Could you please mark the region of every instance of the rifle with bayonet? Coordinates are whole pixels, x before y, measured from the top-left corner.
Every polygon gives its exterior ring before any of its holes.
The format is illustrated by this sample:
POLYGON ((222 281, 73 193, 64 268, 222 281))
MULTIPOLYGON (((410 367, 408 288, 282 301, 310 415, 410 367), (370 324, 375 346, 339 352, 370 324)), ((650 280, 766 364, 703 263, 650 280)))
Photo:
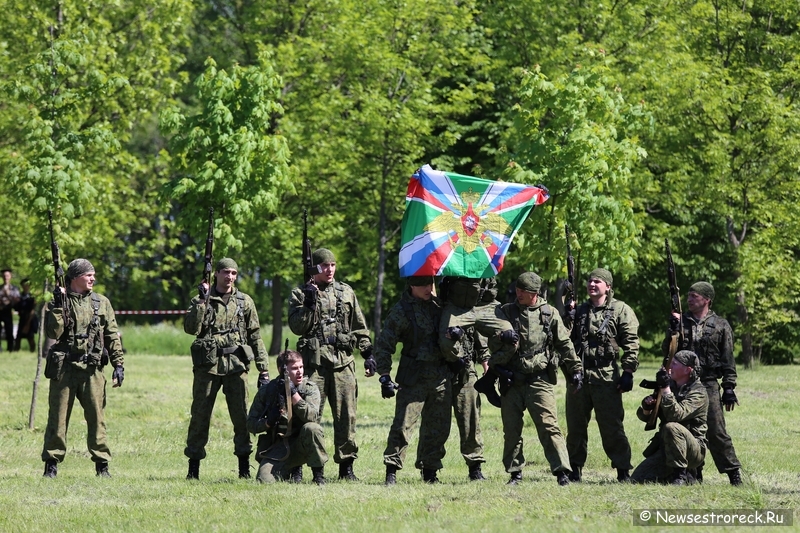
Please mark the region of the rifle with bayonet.
POLYGON ((52 211, 48 209, 48 219, 51 244, 51 252, 54 269, 55 284, 54 297, 54 303, 56 307, 63 309, 63 318, 65 331, 69 331, 71 326, 71 320, 69 306, 69 300, 66 294, 66 290, 64 278, 64 271, 61 264, 60 251, 59 247, 55 239, 53 228, 52 211))
POLYGON ((211 285, 211 279, 213 268, 213 255, 214 233, 214 221, 213 217, 214 211, 213 207, 209 208, 208 230, 204 258, 204 269, 202 282, 211 285))
POLYGON ((571 330, 574 321, 576 304, 575 297, 575 260, 571 253, 570 238, 570 232, 568 227, 565 223, 567 266, 567 281, 564 287, 565 296, 564 299, 564 315, 562 316, 564 323, 568 330, 571 330))
MULTIPOLYGON (((682 312, 679 289, 677 284, 675 267, 668 239, 665 239, 665 248, 667 272, 671 304, 671 313, 670 317, 671 325, 671 335, 668 352, 664 368, 668 371, 671 365, 676 352, 683 343, 683 335, 682 312), (673 315, 678 314, 677 320, 673 315)), ((646 431, 652 430, 656 428, 661 400, 661 389, 653 382, 645 380, 641 384, 642 387, 655 389, 655 404, 645 427, 646 431)))
POLYGON ((313 277, 316 272, 314 272, 311 246, 310 241, 308 238, 307 225, 307 209, 304 208, 303 215, 302 253, 303 268, 304 284, 313 283, 313 277))

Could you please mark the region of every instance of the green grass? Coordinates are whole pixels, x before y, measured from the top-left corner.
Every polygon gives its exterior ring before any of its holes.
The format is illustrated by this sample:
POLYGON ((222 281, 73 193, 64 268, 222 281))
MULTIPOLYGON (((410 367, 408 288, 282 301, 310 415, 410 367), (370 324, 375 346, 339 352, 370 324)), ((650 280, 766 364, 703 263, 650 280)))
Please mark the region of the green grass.
MULTIPOLYGON (((282 529, 294 531, 504 531, 606 531, 635 530, 632 510, 645 508, 754 509, 800 508, 800 451, 795 408, 800 404, 800 367, 764 367, 741 373, 738 393, 741 406, 728 416, 728 426, 745 471, 745 487, 735 488, 709 466, 703 486, 677 487, 619 485, 601 448, 595 422, 590 425, 589 459, 584 472, 585 482, 559 488, 550 474, 530 420, 524 434, 528 464, 522 485, 508 488, 501 463, 502 429, 498 409, 485 405, 482 423, 486 448, 485 483, 468 483, 467 470, 459 453, 455 427, 448 444, 439 486, 424 486, 413 466, 416 442, 409 449, 406 468, 398 473, 398 485, 388 488, 383 486, 382 452, 393 414, 394 401, 381 399, 377 380, 360 378, 358 441, 362 450, 354 466, 361 483, 330 482, 324 487, 312 486, 308 468, 303 485, 281 484, 266 486, 236 478, 236 459, 232 454, 232 433, 224 401, 220 397, 213 418, 207 459, 201 463, 201 481, 187 482, 183 450, 189 417, 192 372, 187 356, 127 355, 125 386, 108 390, 107 418, 109 442, 114 458, 111 464, 112 479, 97 479, 85 448, 85 425, 78 405, 73 414, 67 458, 55 480, 43 479, 40 455, 47 412, 47 382, 42 380, 33 431, 26 429, 36 357, 23 353, 0 359, 0 531, 260 531, 282 529)), ((650 435, 633 415, 644 391, 625 394, 628 433, 637 463, 650 435)), ((646 363, 637 376, 654 376, 655 363, 646 363)), ((328 409, 324 417, 327 443, 333 443, 328 409)), ((563 422, 563 383, 558 386, 560 417, 563 422)), ((335 478, 336 466, 331 462, 326 470, 329 478, 335 478)))

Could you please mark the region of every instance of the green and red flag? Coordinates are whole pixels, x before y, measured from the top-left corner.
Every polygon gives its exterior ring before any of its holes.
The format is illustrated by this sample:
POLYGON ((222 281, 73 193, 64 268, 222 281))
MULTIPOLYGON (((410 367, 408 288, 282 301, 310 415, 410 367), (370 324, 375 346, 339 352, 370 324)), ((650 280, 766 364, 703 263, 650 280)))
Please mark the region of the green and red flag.
POLYGON ((418 276, 455 276, 475 278, 493 277, 502 269, 506 253, 514 236, 527 218, 534 206, 542 204, 550 197, 546 188, 514 183, 492 181, 458 174, 434 170, 428 165, 424 165, 411 178, 408 185, 405 211, 402 224, 399 263, 401 277, 418 276))

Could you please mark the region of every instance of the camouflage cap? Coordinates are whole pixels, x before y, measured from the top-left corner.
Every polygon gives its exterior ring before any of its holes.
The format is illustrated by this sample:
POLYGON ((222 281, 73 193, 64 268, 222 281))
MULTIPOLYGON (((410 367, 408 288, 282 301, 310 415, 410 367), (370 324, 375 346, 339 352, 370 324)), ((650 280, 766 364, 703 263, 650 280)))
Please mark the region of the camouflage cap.
POLYGON ((323 248, 319 248, 312 253, 312 261, 314 265, 318 265, 324 263, 335 263, 336 261, 335 257, 332 251, 328 249, 323 248))
POLYGON ((93 266, 87 259, 78 258, 69 263, 66 275, 71 279, 75 279, 81 276, 91 272, 96 272, 93 266))
POLYGON ((540 277, 536 274, 532 272, 525 272, 517 278, 516 287, 522 290, 530 292, 538 292, 541 287, 542 281, 540 277))
POLYGON ((411 276, 406 279, 409 286, 423 286, 432 285, 434 282, 434 276, 411 276))
POLYGON ((219 260, 216 265, 216 271, 218 272, 224 269, 230 269, 234 270, 238 272, 238 266, 236 262, 231 258, 226 257, 219 260))
POLYGON ((605 282, 610 286, 614 285, 613 284, 613 278, 611 273, 609 270, 602 268, 597 268, 588 274, 587 279, 598 279, 605 282))
POLYGON ((697 355, 693 351, 687 350, 681 350, 674 354, 674 360, 676 360, 683 365, 695 369, 699 368, 699 360, 697 355))
POLYGON ((701 281, 693 284, 689 289, 690 292, 694 292, 710 300, 713 300, 715 296, 715 292, 713 286, 707 282, 701 281))

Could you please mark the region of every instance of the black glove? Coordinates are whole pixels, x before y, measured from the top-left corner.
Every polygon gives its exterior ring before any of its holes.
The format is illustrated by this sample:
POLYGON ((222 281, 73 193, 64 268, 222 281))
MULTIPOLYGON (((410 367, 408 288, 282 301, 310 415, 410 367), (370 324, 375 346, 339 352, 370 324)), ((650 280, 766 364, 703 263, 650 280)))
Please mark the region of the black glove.
POLYGON ((317 300, 317 296, 318 288, 313 284, 309 283, 304 285, 302 289, 304 296, 303 305, 310 309, 315 309, 317 300))
POLYGON ((280 400, 280 395, 277 402, 276 400, 268 410, 266 418, 266 423, 270 428, 274 427, 280 417, 281 413, 280 400))
POLYGON ((120 365, 115 367, 112 373, 112 379, 113 387, 120 387, 124 379, 124 369, 122 365, 120 365))
POLYGON ((53 292, 54 308, 63 308, 65 295, 60 287, 56 287, 53 292))
POLYGON ((662 367, 656 374, 656 384, 659 389, 665 388, 669 386, 670 381, 670 377, 666 369, 662 367))
POLYGON ((465 357, 461 357, 454 361, 447 362, 447 365, 451 372, 457 375, 464 369, 468 366, 468 359, 465 357))
POLYGON ((739 405, 739 403, 733 388, 725 388, 721 397, 721 401, 724 406, 726 411, 730 411, 734 410, 735 405, 739 405))
POLYGON ((298 389, 294 382, 290 380, 289 382, 290 386, 290 396, 292 396, 297 393, 298 393, 298 389))
POLYGON ((266 385, 270 382, 269 375, 266 373, 260 373, 258 377, 257 384, 257 388, 261 388, 262 386, 266 385))
POLYGON ((365 371, 371 375, 374 375, 377 371, 377 363, 373 356, 370 353, 370 356, 364 360, 364 367, 365 371))
POLYGON ((519 342, 519 336, 517 332, 512 329, 503 331, 500 335, 500 339, 502 343, 507 345, 516 344, 519 342))
POLYGON ((455 341, 459 341, 464 335, 464 331, 461 327, 457 326, 447 327, 447 334, 451 340, 455 341))
POLYGON ((207 300, 209 296, 210 288, 211 287, 206 287, 205 284, 201 283, 198 287, 198 295, 201 300, 207 300))
POLYGON ((670 315, 669 324, 670 332, 674 333, 679 332, 680 326, 680 320, 672 315, 670 315))
POLYGON ((617 383, 617 387, 620 392, 627 392, 632 390, 633 386, 633 374, 629 372, 623 371, 620 376, 617 383))
POLYGON ((649 395, 645 397, 644 397, 641 403, 641 406, 644 411, 651 411, 654 409, 655 405, 655 400, 654 396, 650 395, 649 395))
POLYGON ((580 372, 576 372, 573 376, 571 382, 573 389, 573 393, 576 393, 582 389, 583 383, 583 374, 580 372))
POLYGON ((396 386, 392 381, 390 375, 382 375, 379 379, 381 386, 381 392, 382 398, 387 399, 395 396, 395 392, 396 386))
POLYGON ((505 395, 514 383, 514 372, 504 367, 499 365, 495 365, 494 371, 498 376, 498 384, 499 392, 501 396, 505 396, 505 395))

